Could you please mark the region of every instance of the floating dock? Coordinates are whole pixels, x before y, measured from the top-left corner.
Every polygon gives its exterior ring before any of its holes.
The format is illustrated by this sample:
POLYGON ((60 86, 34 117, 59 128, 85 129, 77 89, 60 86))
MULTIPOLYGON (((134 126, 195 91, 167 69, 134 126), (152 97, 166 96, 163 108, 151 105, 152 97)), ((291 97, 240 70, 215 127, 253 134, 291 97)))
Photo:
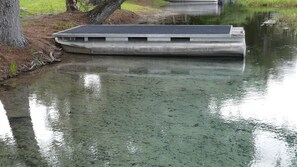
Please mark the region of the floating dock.
POLYGON ((53 34, 57 43, 61 44, 63 48, 66 52, 89 54, 112 55, 143 55, 154 56, 158 55, 165 56, 229 56, 244 57, 246 52, 245 35, 245 30, 241 27, 235 27, 228 25, 209 25, 205 26, 199 25, 183 25, 179 26, 173 25, 83 25, 53 34))

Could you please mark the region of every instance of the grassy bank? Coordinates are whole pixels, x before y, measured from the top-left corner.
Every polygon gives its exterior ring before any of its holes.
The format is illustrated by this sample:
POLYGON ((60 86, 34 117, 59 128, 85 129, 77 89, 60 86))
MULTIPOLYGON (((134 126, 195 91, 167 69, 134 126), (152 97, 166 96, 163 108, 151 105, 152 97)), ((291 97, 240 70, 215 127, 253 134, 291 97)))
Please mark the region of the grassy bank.
MULTIPOLYGON (((66 9, 64 0, 21 0, 20 3, 21 8, 25 9, 26 10, 21 12, 22 15, 38 15, 43 14, 60 13, 65 11, 66 9)), ((161 6, 168 4, 169 3, 163 0, 128 0, 122 4, 121 8, 125 10, 137 12, 142 11, 146 12, 147 11, 151 11, 156 10, 161 6)), ((78 3, 80 10, 85 11, 92 8, 92 6, 87 6, 86 4, 82 3, 78 3)))
POLYGON ((241 5, 247 7, 297 7, 297 0, 237 0, 236 2, 241 5))
POLYGON ((122 4, 121 9, 135 12, 140 12, 140 11, 144 12, 149 11, 157 10, 157 9, 149 7, 139 5, 128 2, 126 2, 122 4))
POLYGON ((280 15, 278 17, 277 15, 277 20, 280 24, 283 27, 287 27, 294 30, 297 30, 297 9, 283 9, 279 11, 280 15))
POLYGON ((155 11, 162 6, 167 5, 169 2, 162 0, 125 0, 127 1, 123 3, 121 7, 122 9, 134 12, 146 12, 155 11))
POLYGON ((271 12, 279 13, 273 19, 277 20, 278 23, 283 27, 288 27, 295 30, 297 29, 297 0, 236 0, 237 4, 242 7, 247 8, 245 9, 251 12, 262 12, 264 11, 271 12))
POLYGON ((168 3, 169 5, 169 2, 164 0, 126 0, 126 3, 140 4, 141 5, 148 6, 156 8, 167 5, 168 3))
POLYGON ((55 13, 59 13, 64 12, 66 8, 65 1, 63 0, 25 0, 21 0, 20 3, 21 8, 26 9, 26 11, 21 13, 23 14, 21 15, 33 15, 44 14, 55 13))

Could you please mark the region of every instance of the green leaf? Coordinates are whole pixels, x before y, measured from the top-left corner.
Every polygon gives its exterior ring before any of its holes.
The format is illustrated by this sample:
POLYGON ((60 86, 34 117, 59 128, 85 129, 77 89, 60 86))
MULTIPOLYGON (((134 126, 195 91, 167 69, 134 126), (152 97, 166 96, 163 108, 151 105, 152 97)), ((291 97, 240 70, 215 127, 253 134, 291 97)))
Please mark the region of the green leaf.
POLYGON ((14 64, 10 64, 9 68, 11 73, 15 75, 17 74, 17 65, 13 63, 14 64))

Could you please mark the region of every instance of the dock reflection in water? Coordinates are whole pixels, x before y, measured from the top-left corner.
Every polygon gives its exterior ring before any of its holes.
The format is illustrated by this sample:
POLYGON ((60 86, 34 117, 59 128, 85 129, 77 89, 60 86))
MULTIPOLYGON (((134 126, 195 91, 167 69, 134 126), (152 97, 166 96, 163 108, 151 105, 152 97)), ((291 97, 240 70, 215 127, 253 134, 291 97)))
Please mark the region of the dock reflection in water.
POLYGON ((196 2, 177 2, 173 3, 170 3, 170 4, 163 7, 164 10, 170 11, 174 13, 185 15, 197 16, 212 15, 220 15, 221 13, 221 7, 223 7, 217 4, 219 3, 214 3, 196 2))
POLYGON ((161 77, 172 77, 179 74, 180 77, 196 77, 199 75, 206 75, 213 74, 207 77, 215 76, 219 77, 224 76, 242 76, 245 66, 244 60, 233 59, 231 58, 226 60, 226 58, 219 59, 219 58, 212 59, 200 58, 168 58, 157 58, 135 57, 105 57, 103 58, 97 58, 89 62, 85 63, 75 63, 63 64, 58 67, 58 71, 65 73, 85 73, 83 72, 92 73, 98 73, 103 74, 107 73, 114 74, 137 75, 140 77, 150 75, 164 75, 161 77))
MULTIPOLYGON (((256 115, 253 110, 260 112, 256 106, 273 103, 269 92, 276 91, 275 87, 264 87, 254 85, 254 81, 246 79, 245 63, 241 61, 209 61, 201 59, 165 59, 109 57, 98 57, 84 63, 77 63, 61 64, 58 68, 40 76, 39 80, 26 87, 22 87, 0 93, 0 104, 1 127, 0 140, 1 155, 6 152, 14 156, 15 160, 9 160, 10 156, 0 156, 0 165, 39 166, 164 166, 208 166, 273 165, 277 163, 283 166, 288 166, 296 162, 295 151, 296 132, 290 126, 295 127, 286 119, 280 119, 278 123, 266 121, 271 113, 263 112, 266 116, 256 115), (254 88, 263 93, 255 96, 254 88), (252 110, 240 106, 249 105, 252 110)), ((279 104, 273 104, 277 110, 279 104)))

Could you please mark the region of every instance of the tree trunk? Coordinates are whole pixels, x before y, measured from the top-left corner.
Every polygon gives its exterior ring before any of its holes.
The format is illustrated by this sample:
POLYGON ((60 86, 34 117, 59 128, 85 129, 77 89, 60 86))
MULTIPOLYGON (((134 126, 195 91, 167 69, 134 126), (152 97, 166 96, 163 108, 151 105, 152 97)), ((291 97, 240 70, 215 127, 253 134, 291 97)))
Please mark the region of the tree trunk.
POLYGON ((94 5, 94 6, 98 4, 102 1, 104 0, 88 0, 88 2, 87 0, 88 4, 93 5, 94 5))
POLYGON ((66 0, 66 11, 69 12, 77 11, 77 7, 76 4, 77 4, 76 0, 66 0))
POLYGON ((114 11, 118 9, 125 0, 103 0, 99 3, 98 3, 96 7, 92 10, 88 12, 89 17, 91 17, 92 21, 95 23, 100 24, 104 22, 114 11))
POLYGON ((26 41, 22 33, 22 29, 20 19, 20 11, 19 0, 0 0, 0 43, 5 44, 10 46, 23 47, 25 46, 26 41))

